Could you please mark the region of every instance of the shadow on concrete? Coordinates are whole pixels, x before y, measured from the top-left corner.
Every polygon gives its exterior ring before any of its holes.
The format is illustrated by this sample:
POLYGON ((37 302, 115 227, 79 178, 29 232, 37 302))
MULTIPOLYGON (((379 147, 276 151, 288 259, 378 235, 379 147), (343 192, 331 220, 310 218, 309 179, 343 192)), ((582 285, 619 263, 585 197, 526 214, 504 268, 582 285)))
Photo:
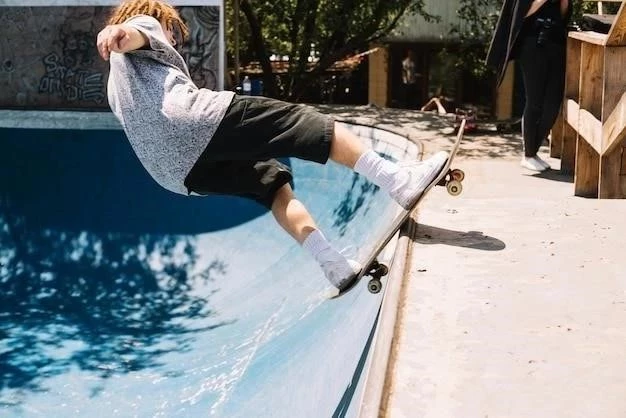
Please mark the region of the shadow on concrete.
POLYGON ((412 241, 421 244, 441 244, 466 248, 476 249, 486 251, 500 251, 506 248, 506 244, 502 241, 494 237, 488 236, 479 231, 456 231, 417 223, 413 220, 409 220, 414 224, 410 227, 416 227, 417 232, 412 241))
POLYGON ((458 153, 458 156, 473 158, 482 158, 487 157, 491 158, 516 157, 522 154, 523 149, 521 136, 518 134, 507 134, 505 135, 495 132, 491 135, 482 134, 480 135, 465 135, 464 140, 458 153))
POLYGON ((557 170, 550 169, 543 172, 531 174, 529 175, 532 177, 567 183, 574 183, 574 178, 573 174, 569 173, 563 173, 557 170))

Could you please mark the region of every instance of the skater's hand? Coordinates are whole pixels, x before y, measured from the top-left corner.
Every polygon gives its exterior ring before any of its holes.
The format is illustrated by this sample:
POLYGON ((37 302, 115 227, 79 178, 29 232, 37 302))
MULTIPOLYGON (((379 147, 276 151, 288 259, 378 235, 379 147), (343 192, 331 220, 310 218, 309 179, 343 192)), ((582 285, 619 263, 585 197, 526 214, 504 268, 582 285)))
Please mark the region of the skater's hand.
POLYGON ((109 25, 97 34, 97 48, 100 55, 104 60, 109 60, 111 52, 124 53, 143 47, 147 41, 143 34, 140 33, 137 29, 124 25, 109 25))

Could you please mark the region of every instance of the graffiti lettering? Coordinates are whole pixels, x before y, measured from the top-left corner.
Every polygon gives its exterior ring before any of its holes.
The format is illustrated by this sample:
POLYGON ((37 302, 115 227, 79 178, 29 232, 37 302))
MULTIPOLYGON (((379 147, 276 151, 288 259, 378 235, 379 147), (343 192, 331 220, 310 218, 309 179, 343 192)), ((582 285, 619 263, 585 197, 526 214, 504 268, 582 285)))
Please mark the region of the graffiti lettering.
POLYGON ((39 88, 39 92, 44 94, 55 95, 64 99, 70 102, 85 101, 90 101, 100 104, 104 102, 104 77, 102 73, 94 72, 79 68, 74 68, 64 65, 62 58, 54 52, 44 56, 43 61, 45 68, 45 75, 40 79, 39 88))

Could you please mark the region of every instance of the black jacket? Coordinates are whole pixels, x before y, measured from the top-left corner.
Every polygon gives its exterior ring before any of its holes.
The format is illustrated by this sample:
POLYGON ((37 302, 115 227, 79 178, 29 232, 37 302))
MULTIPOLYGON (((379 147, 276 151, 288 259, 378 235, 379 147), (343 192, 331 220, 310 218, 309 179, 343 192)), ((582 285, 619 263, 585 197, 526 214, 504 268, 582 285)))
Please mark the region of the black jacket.
POLYGON ((514 46, 523 24, 524 18, 531 6, 532 0, 505 0, 498 19, 487 56, 486 64, 496 70, 497 74, 497 86, 502 82, 508 61, 512 59, 512 53, 514 46))
MULTIPOLYGON (((502 81, 508 61, 514 58, 513 56, 515 44, 524 24, 524 19, 530 8, 532 0, 505 0, 495 29, 487 56, 486 64, 496 70, 498 87, 502 81)), ((570 0, 567 13, 563 20, 564 29, 572 13, 572 0, 570 0)))

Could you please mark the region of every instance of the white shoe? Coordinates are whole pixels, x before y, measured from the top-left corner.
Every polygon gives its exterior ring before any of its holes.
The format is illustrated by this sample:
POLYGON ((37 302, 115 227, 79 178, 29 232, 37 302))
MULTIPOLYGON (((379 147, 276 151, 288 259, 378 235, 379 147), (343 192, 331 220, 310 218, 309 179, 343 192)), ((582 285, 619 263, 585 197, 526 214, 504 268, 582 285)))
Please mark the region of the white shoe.
POLYGON ((362 268, 361 264, 354 260, 349 259, 343 258, 330 261, 321 262, 320 265, 326 277, 331 283, 335 287, 341 291, 350 286, 356 278, 362 268))
POLYGON ((542 172, 546 170, 546 167, 542 164, 534 157, 523 157, 521 161, 521 166, 525 168, 533 171, 542 172))
POLYGON ((406 171, 406 180, 390 192, 390 196, 404 208, 407 210, 411 209, 414 204, 424 191, 438 175, 448 159, 448 152, 441 151, 424 161, 416 161, 398 164, 406 171))
POLYGON ((546 161, 542 159, 537 155, 536 156, 532 158, 534 158, 542 165, 543 165, 545 169, 551 169, 551 168, 550 164, 546 162, 546 161))

